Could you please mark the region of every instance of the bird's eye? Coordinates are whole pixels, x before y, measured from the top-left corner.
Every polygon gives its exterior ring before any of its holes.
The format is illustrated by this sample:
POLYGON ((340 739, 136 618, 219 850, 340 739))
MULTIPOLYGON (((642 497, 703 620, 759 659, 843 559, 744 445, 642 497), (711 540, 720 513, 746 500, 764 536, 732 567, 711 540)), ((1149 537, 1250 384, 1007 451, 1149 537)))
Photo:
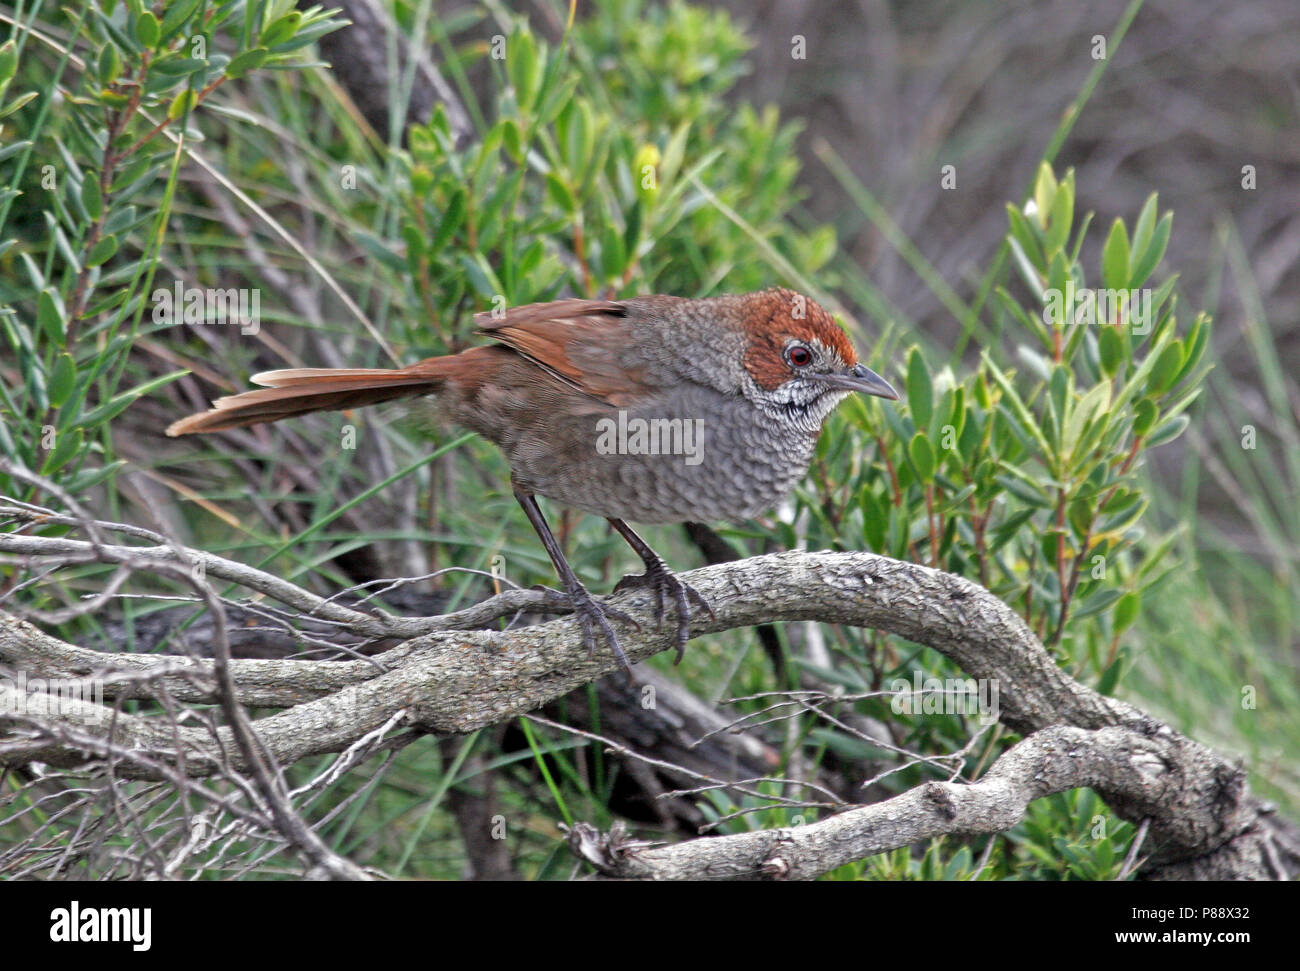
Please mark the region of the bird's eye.
POLYGON ((806 346, 799 344, 795 344, 788 349, 787 354, 787 359, 792 366, 799 367, 805 367, 812 363, 813 357, 812 352, 806 346))

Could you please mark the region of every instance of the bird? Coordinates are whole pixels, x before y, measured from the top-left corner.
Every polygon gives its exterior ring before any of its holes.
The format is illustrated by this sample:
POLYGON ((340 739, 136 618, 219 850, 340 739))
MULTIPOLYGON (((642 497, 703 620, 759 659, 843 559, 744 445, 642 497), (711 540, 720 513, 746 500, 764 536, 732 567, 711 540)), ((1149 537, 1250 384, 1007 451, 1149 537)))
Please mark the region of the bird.
POLYGON ((620 299, 565 299, 507 307, 474 315, 478 331, 492 342, 394 369, 296 368, 261 372, 250 379, 262 388, 215 400, 210 410, 181 419, 165 430, 169 437, 214 431, 410 398, 412 411, 437 428, 452 423, 489 439, 505 454, 514 494, 552 562, 591 656, 598 629, 622 668, 631 672, 611 619, 639 626, 633 618, 594 597, 575 575, 536 501, 539 496, 606 519, 644 563, 646 574, 624 578, 614 589, 643 585, 653 593, 660 628, 669 597, 677 610, 676 661, 680 662, 689 636, 692 604, 712 614, 712 608, 628 525, 745 520, 779 505, 807 471, 824 422, 841 401, 856 392, 896 401, 899 395, 886 380, 860 362, 851 341, 829 312, 809 297, 781 287, 750 293, 697 298, 651 295, 620 299))

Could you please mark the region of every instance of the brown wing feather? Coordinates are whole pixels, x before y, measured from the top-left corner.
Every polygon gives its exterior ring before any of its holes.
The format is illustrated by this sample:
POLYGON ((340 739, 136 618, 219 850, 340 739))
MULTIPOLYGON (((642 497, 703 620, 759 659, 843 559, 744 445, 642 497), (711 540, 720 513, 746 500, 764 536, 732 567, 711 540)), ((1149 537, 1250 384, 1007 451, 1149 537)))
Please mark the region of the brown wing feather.
POLYGON ((618 360, 618 352, 625 343, 617 333, 625 326, 626 307, 619 302, 573 299, 512 307, 499 319, 486 312, 475 316, 479 331, 514 350, 575 389, 617 405, 646 390, 638 370, 628 368, 618 360))

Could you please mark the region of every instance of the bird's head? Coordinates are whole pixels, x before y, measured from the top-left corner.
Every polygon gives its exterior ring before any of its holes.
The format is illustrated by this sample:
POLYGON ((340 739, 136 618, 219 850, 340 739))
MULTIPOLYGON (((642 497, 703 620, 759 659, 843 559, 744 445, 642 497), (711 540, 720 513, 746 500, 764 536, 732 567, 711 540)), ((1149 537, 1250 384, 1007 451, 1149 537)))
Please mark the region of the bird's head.
POLYGON ((827 416, 848 395, 856 391, 897 401, 898 394, 883 378, 859 362, 853 345, 828 312, 812 299, 786 289, 772 289, 746 296, 749 305, 743 317, 748 340, 743 363, 747 379, 744 393, 769 416, 794 421, 811 433, 816 433, 827 416))

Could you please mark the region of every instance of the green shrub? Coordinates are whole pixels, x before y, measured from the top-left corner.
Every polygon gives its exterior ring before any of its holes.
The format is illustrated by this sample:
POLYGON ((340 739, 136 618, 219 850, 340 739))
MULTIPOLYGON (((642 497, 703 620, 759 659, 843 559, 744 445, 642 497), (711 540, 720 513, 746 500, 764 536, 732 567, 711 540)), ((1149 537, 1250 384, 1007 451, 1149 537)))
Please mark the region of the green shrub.
MULTIPOLYGON (((143 395, 154 394, 174 416, 190 410, 172 385, 187 369, 161 370, 139 343, 145 337, 241 386, 264 345, 240 341, 221 361, 170 323, 154 323, 148 300, 164 266, 180 265, 207 285, 232 277, 262 293, 278 337, 289 345, 318 330, 358 366, 385 362, 377 334, 401 360, 458 349, 471 340, 471 312, 558 297, 670 292, 690 296, 789 284, 836 308, 835 232, 798 223, 797 126, 735 98, 749 43, 725 14, 686 5, 605 0, 557 46, 541 40, 522 19, 461 24, 503 42, 442 45, 450 77, 486 66, 492 81, 475 139, 458 147, 441 109, 397 150, 360 137, 307 60, 310 41, 342 25, 328 13, 280 3, 129 1, 64 14, 71 53, 23 32, 0 49, 0 116, 18 135, 0 151, 9 189, 0 204, 0 322, 15 365, 0 368, 0 455, 43 474, 96 509, 117 507, 115 433, 130 426, 143 395), (228 231, 202 214, 202 197, 178 178, 194 148, 244 193, 237 205, 274 230, 273 264, 356 297, 357 304, 318 326, 284 301, 281 289, 228 231), (232 86, 277 123, 272 131, 216 94, 232 86), (290 242, 308 222, 312 218, 315 266, 290 242), (310 175, 304 180, 273 161, 287 154, 310 175), (302 68, 301 86, 272 71, 302 68), (54 189, 41 186, 45 164, 54 166, 54 189), (357 185, 339 183, 346 165, 357 185)), ((723 532, 747 551, 792 547, 866 549, 976 578, 1021 613, 1068 670, 1109 694, 1120 687, 1128 662, 1123 636, 1172 567, 1172 538, 1145 535, 1146 488, 1139 476, 1147 451, 1179 435, 1204 380, 1208 319, 1179 323, 1175 278, 1155 277, 1172 228, 1153 196, 1131 223, 1114 221, 1096 269, 1079 260, 1092 217, 1076 218, 1074 176, 1042 165, 1029 207, 1008 206, 1010 263, 999 271, 985 323, 1005 338, 962 373, 934 364, 919 346, 867 355, 906 390, 898 406, 850 399, 823 433, 813 469, 788 510, 723 532), (1059 327, 1043 316, 1089 286, 1148 292, 1059 327)), ((323 446, 316 455, 319 490, 294 493, 306 521, 268 518, 267 506, 286 497, 271 479, 280 455, 260 453, 261 482, 223 452, 202 453, 205 508, 241 510, 219 524, 197 509, 190 524, 196 540, 330 590, 344 584, 337 558, 367 544, 437 540, 441 561, 480 569, 501 552, 516 582, 551 581, 549 566, 522 517, 508 512, 508 473, 494 449, 438 433, 455 452, 431 464, 428 446, 406 426, 367 422, 362 433, 385 442, 429 517, 401 530, 359 528, 340 519, 374 483, 349 450, 323 446), (449 480, 477 501, 437 504, 449 480)), ((408 828, 419 786, 443 772, 436 753, 405 751, 367 813, 345 813, 329 834, 343 850, 372 839, 405 867, 429 817, 408 828)), ((942 679, 960 674, 935 653, 865 631, 824 629, 835 663, 808 672, 854 692, 874 692, 920 669, 942 679)), ((996 863, 1000 875, 1113 875, 1118 846, 1089 868, 1046 872, 1045 857, 1082 840, 1068 806, 1038 808, 996 863)), ((743 632, 699 642, 682 667, 686 679, 738 694, 784 687, 759 657, 727 660, 753 639, 743 632)), ((963 749, 976 727, 967 716, 899 716, 880 698, 855 702, 858 711, 896 725, 899 744, 930 753, 963 749)), ((600 588, 626 564, 601 522, 565 520, 575 569, 600 588)), ((585 787, 564 740, 533 739, 563 769, 551 797, 577 816, 602 817, 612 780, 585 787)), ((783 754, 808 760, 876 758, 881 753, 807 714, 783 754)), ((970 876, 970 848, 942 846, 918 861, 896 853, 854 874, 970 876)), ((93 566, 27 592, 35 604, 94 588, 105 575, 93 566)), ((993 732, 957 761, 967 776, 988 764, 1008 738, 993 732)), ((519 858, 549 873, 552 837, 526 833, 519 858)), ((720 821, 721 832, 784 822, 780 809, 720 821)), ((882 780, 884 791, 910 786, 933 771, 917 765, 882 780)), ((681 568, 690 560, 676 530, 654 536, 681 568)), ((711 813, 761 810, 715 792, 711 813)), ((32 499, 33 489, 0 474, 0 492, 32 499)), ((550 817, 554 803, 518 796, 523 811, 550 817)), ((457 595, 483 595, 478 579, 455 580, 457 595)), ((330 429, 353 417, 323 416, 307 427, 330 429)), ((455 864, 443 859, 420 873, 445 875, 455 864)))

